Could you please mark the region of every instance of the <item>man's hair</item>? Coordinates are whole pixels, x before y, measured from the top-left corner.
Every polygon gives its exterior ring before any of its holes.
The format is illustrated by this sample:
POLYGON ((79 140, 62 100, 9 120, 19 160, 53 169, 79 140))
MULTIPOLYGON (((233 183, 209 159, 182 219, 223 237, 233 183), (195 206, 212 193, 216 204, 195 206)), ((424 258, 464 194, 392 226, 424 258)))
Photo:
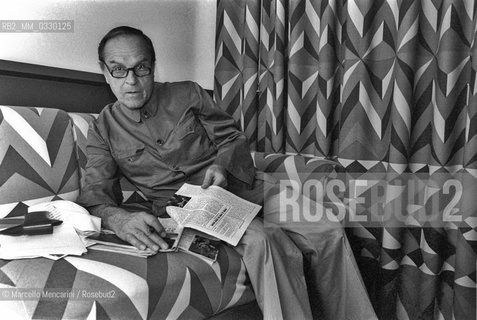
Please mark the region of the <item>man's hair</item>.
POLYGON ((104 62, 104 48, 107 42, 112 39, 121 36, 128 36, 128 35, 141 37, 145 41, 146 48, 149 52, 153 63, 155 62, 155 53, 153 45, 151 39, 147 36, 140 30, 127 26, 119 26, 109 31, 102 39, 99 44, 98 49, 98 56, 100 61, 104 62))

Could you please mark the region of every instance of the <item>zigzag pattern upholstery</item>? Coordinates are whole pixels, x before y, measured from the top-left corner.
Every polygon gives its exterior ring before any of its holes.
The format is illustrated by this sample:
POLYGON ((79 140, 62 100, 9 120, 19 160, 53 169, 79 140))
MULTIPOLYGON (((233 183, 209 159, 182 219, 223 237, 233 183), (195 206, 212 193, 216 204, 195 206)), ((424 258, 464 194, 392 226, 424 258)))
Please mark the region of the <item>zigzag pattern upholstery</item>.
MULTIPOLYGON (((36 293, 28 299, 18 298, 0 301, 2 318, 11 319, 84 319, 88 318, 109 319, 203 319, 230 307, 239 306, 255 301, 253 291, 248 283, 245 268, 238 254, 228 246, 221 245, 218 263, 211 265, 200 259, 181 252, 158 254, 147 259, 114 253, 91 251, 81 257, 71 256, 55 261, 44 258, 13 260, 0 260, 0 290, 19 293, 32 290, 36 293), (42 292, 50 292, 64 295, 64 300, 42 296, 42 292)), ((79 193, 80 177, 80 168, 84 168, 85 161, 84 150, 87 124, 94 116, 89 115, 69 114, 55 109, 0 106, 0 218, 26 214, 28 205, 58 199, 74 200, 79 193)))
POLYGON ((79 193, 79 186, 78 167, 76 163, 76 152, 74 148, 74 139, 68 115, 65 111, 53 109, 0 106, 0 217, 14 216, 25 214, 28 206, 37 203, 59 199, 70 200, 75 200, 79 193))

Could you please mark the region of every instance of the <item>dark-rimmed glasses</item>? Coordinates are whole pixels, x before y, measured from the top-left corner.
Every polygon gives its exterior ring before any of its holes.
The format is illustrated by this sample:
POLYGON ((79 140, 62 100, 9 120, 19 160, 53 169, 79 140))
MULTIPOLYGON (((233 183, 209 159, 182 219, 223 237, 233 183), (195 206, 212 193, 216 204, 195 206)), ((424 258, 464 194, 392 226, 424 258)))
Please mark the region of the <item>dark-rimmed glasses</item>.
POLYGON ((126 78, 131 70, 132 70, 136 77, 143 77, 151 74, 152 69, 144 64, 140 64, 134 67, 128 68, 127 68, 116 66, 112 69, 110 69, 108 65, 103 61, 101 61, 106 67, 113 78, 126 78))

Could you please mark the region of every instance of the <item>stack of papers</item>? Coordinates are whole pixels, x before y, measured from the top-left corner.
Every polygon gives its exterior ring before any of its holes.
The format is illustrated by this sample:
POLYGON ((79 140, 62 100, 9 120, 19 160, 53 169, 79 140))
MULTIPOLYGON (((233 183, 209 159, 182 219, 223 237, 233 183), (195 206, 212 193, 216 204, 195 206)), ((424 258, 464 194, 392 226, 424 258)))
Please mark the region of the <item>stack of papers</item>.
POLYGON ((54 227, 52 234, 36 235, 33 236, 29 235, 16 236, 0 235, 0 258, 5 259, 15 259, 41 257, 55 258, 55 256, 72 255, 81 255, 87 251, 85 246, 73 227, 67 224, 63 224, 54 227))
MULTIPOLYGON (((67 255, 81 255, 86 252, 88 243, 86 237, 90 235, 99 233, 101 225, 101 219, 90 215, 88 211, 73 202, 64 200, 54 201, 36 204, 28 208, 28 212, 47 211, 49 219, 55 219, 60 220, 64 223, 53 227, 53 233, 36 235, 0 235, 0 259, 18 259, 25 258, 44 257, 56 260, 67 255)), ((23 225, 23 218, 16 218, 2 219, 0 226, 0 230, 4 230, 12 227, 16 225, 23 225)))

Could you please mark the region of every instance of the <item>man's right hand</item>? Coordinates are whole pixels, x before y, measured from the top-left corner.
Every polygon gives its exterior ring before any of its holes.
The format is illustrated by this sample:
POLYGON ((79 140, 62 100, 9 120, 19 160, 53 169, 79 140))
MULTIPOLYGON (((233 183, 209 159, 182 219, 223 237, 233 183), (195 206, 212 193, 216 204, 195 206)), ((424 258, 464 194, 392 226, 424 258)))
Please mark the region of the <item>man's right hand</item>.
POLYGON ((128 242, 140 250, 144 250, 147 248, 157 252, 160 248, 164 249, 168 249, 168 245, 163 238, 166 236, 166 232, 156 217, 151 214, 144 212, 129 212, 124 209, 116 207, 105 206, 99 205, 101 206, 94 207, 91 213, 102 218, 105 227, 115 232, 116 235, 123 240, 128 242))

